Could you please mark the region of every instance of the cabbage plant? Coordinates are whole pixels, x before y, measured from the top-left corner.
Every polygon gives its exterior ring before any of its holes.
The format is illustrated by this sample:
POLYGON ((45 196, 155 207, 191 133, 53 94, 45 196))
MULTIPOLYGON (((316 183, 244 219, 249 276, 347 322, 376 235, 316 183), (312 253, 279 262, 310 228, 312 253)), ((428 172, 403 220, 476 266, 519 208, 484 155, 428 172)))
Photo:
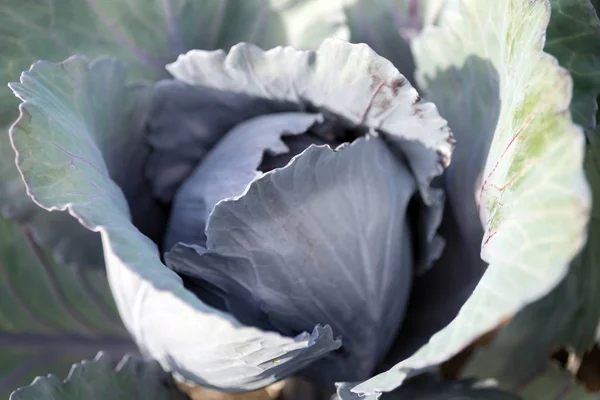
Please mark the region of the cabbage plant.
POLYGON ((12 399, 132 399, 229 398, 338 399, 594 399, 597 386, 589 376, 600 369, 595 347, 600 317, 594 199, 597 182, 597 103, 600 92, 600 4, 584 0, 339 0, 214 0, 5 1, 1 6, 2 75, 13 93, 2 92, 0 117, 7 129, 0 145, 0 241, 0 390, 12 399))

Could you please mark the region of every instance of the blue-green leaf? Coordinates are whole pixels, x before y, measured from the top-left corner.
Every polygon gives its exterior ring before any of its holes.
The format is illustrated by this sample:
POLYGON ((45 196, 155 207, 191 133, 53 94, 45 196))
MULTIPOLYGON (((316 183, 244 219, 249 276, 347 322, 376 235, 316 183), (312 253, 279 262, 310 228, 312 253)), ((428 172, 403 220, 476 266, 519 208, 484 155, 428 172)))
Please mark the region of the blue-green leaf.
POLYGON ((183 393, 178 391, 169 375, 165 373, 155 361, 145 361, 127 354, 115 367, 110 357, 105 353, 101 352, 91 361, 83 361, 73 365, 66 379, 62 381, 53 375, 37 378, 29 386, 19 389, 12 393, 9 400, 103 400, 107 399, 118 400, 142 399, 147 400, 184 400, 188 397, 183 393))

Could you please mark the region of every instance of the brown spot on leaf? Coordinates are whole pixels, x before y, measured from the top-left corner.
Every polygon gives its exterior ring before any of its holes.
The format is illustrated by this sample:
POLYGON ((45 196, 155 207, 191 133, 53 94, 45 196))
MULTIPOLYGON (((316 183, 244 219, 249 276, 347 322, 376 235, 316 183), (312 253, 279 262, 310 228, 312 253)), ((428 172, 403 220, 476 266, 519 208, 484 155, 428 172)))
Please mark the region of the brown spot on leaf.
POLYGON ((385 99, 382 99, 379 105, 379 108, 383 110, 382 111, 380 114, 387 110, 391 107, 392 101, 391 103, 391 99, 387 98, 383 98, 385 99))
POLYGON ((421 97, 417 94, 417 95, 411 104, 413 107, 416 104, 421 101, 421 97))
POLYGON ((370 72, 371 81, 370 88, 371 90, 375 90, 381 83, 382 82, 382 78, 376 73, 374 72, 370 72))
POLYGON ((588 391, 595 392, 600 392, 600 348, 595 344, 594 347, 584 355, 576 375, 577 379, 583 384, 588 391))
POLYGON ((394 96, 394 97, 398 96, 399 89, 404 86, 405 86, 407 82, 406 78, 402 77, 395 79, 391 82, 390 87, 394 96))

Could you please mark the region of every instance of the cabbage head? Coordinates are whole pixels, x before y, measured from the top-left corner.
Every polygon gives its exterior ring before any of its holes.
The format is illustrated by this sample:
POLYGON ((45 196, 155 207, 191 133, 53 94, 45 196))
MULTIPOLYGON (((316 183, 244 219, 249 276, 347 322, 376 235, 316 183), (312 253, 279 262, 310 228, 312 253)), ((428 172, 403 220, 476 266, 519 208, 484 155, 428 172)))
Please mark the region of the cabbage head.
POLYGON ((340 400, 365 399, 557 399, 563 394, 587 396, 570 371, 549 356, 560 348, 584 365, 595 343, 600 313, 592 199, 596 184, 597 98, 600 92, 600 21, 591 0, 395 0, 315 1, 271 0, 225 1, 159 0, 34 2, 9 0, 1 8, 0 43, 6 43, 4 78, 14 80, 14 68, 32 64, 10 88, 21 104, 2 94, 0 116, 9 132, 0 143, 0 270, 2 279, 0 310, 0 353, 6 349, 7 381, 24 387, 33 367, 69 364, 103 350, 93 360, 75 364, 64 383, 50 375, 12 393, 11 399, 149 398, 154 399, 204 398, 211 391, 315 400, 335 394, 340 400))

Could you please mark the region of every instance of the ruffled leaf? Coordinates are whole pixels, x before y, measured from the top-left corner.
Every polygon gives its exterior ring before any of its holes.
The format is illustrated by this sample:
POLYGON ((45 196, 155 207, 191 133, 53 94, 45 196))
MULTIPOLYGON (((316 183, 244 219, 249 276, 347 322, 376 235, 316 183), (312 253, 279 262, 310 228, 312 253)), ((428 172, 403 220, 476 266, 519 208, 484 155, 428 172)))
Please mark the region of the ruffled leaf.
POLYGON ((115 61, 105 59, 89 63, 81 58, 72 58, 60 64, 38 63, 22 75, 21 83, 12 85, 13 90, 23 99, 20 118, 11 129, 11 138, 18 155, 17 163, 27 185, 29 193, 39 205, 48 210, 67 210, 86 226, 101 233, 110 286, 123 321, 142 351, 158 361, 165 370, 176 373, 179 378, 208 386, 234 391, 249 390, 267 385, 283 377, 281 372, 290 373, 336 346, 330 328, 317 327, 311 335, 304 333, 292 338, 241 325, 237 320, 206 305, 183 287, 181 279, 161 263, 156 245, 134 227, 131 221, 129 208, 123 192, 108 174, 111 148, 107 141, 119 126, 104 124, 108 121, 115 125, 119 114, 113 115, 115 105, 129 88, 123 87, 116 91, 104 90, 111 85, 97 69, 115 68, 115 61), (165 326, 177 328, 165 330, 165 326))
MULTIPOLYGON (((454 381, 441 381, 438 377, 425 374, 414 378, 410 380, 405 384, 391 393, 385 395, 385 400, 446 400, 450 399, 471 400, 520 400, 519 396, 498 389, 488 382, 469 379, 454 381)), ((351 391, 353 385, 349 384, 340 384, 337 393, 339 400, 374 400, 378 397, 375 395, 363 397, 351 391)))
MULTIPOLYGON (((167 67, 175 78, 188 84, 218 89, 226 93, 233 92, 245 97, 274 101, 287 111, 312 110, 316 108, 350 126, 358 125, 381 131, 392 146, 397 148, 407 160, 417 180, 423 201, 430 207, 422 218, 439 223, 443 193, 430 187, 431 180, 443 172, 443 167, 449 163, 454 141, 445 121, 440 118, 434 105, 422 101, 415 90, 390 62, 380 57, 364 44, 357 45, 334 39, 326 39, 317 51, 299 51, 289 47, 279 47, 266 51, 248 43, 234 46, 228 54, 222 51, 191 51, 167 67)), ((423 232, 430 248, 425 254, 439 255, 442 246, 433 231, 423 232)), ((436 257, 432 257, 421 262, 425 265, 436 257)), ((247 99, 248 106, 253 103, 247 99)))
POLYGON ((326 39, 317 51, 299 51, 289 47, 278 47, 265 51, 256 46, 244 43, 234 46, 228 54, 221 50, 212 51, 192 50, 166 67, 176 79, 189 84, 206 86, 226 91, 239 92, 249 95, 321 108, 345 118, 352 124, 361 124, 381 130, 409 141, 418 141, 425 147, 437 153, 442 164, 449 164, 452 148, 451 135, 444 120, 438 117, 434 104, 420 101, 418 94, 391 63, 363 44, 357 45, 334 39, 326 39))
MULTIPOLYGON (((148 85, 137 85, 126 88, 126 70, 123 64, 107 59, 102 59, 93 65, 94 72, 88 78, 76 80, 81 77, 75 69, 83 63, 80 58, 80 64, 74 62, 68 66, 74 66, 75 71, 69 71, 63 76, 49 74, 41 77, 44 83, 52 85, 56 92, 49 95, 51 100, 46 111, 53 112, 67 119, 72 118, 71 110, 61 109, 51 102, 67 101, 70 94, 64 92, 64 88, 79 86, 88 91, 97 90, 96 96, 74 101, 86 101, 84 110, 75 110, 83 115, 93 127, 92 135, 97 138, 99 147, 104 153, 108 165, 105 171, 123 190, 127 200, 136 206, 131 210, 133 221, 140 230, 154 240, 161 237, 166 221, 164 210, 152 199, 149 186, 143 178, 143 169, 150 149, 144 142, 142 127, 145 121, 152 88, 148 85), (73 73, 75 77, 71 82, 69 73, 73 73), (108 132, 101 137, 99 132, 108 132)), ((50 215, 42 210, 34 210, 28 198, 21 207, 26 207, 27 214, 16 220, 23 224, 30 224, 36 240, 55 251, 55 258, 71 266, 104 266, 99 235, 83 231, 70 217, 57 213, 50 215), (63 228, 59 237, 55 233, 59 227, 63 228)), ((57 143, 51 142, 57 151, 69 152, 57 143)), ((10 199, 13 204, 17 203, 22 197, 14 197, 10 199)), ((35 65, 44 65, 48 62, 40 62, 35 65)), ((15 91, 18 96, 25 92, 15 91)))
POLYGON ((9 400, 102 400, 106 399, 117 400, 144 399, 151 400, 184 400, 188 397, 177 390, 169 375, 164 372, 155 361, 146 361, 127 355, 114 368, 112 360, 102 351, 91 361, 86 360, 73 365, 66 379, 62 381, 55 376, 51 375, 36 378, 29 386, 19 389, 12 393, 9 400))
MULTIPOLYGON (((352 389, 358 393, 371 393, 390 390, 399 385, 410 370, 438 364, 459 351, 479 336, 551 290, 566 274, 569 262, 582 246, 589 212, 589 193, 582 170, 584 135, 571 121, 569 111, 571 80, 550 56, 542 52, 544 34, 551 10, 545 1, 508 0, 489 2, 464 0, 443 11, 438 27, 429 27, 413 43, 418 69, 417 80, 447 119, 457 138, 457 147, 452 165, 445 176, 445 186, 456 225, 440 261, 432 271, 451 271, 466 280, 456 297, 468 298, 454 319, 415 354, 390 370, 352 389), (478 255, 480 244, 482 258, 489 264, 484 274, 478 255), (462 262, 456 263, 454 252, 461 252, 462 262), (475 288, 478 272, 483 275, 475 288)), ((440 276, 444 286, 453 281, 447 272, 440 276)))

